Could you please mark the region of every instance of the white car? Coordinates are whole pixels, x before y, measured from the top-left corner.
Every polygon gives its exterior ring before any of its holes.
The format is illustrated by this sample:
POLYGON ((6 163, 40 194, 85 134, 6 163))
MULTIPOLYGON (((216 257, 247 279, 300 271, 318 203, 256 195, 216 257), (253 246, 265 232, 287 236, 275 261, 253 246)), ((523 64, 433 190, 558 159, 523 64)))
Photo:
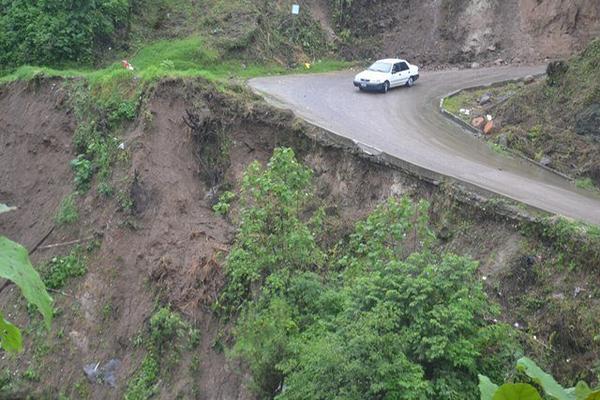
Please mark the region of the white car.
POLYGON ((377 90, 386 93, 392 87, 404 86, 411 87, 419 77, 419 68, 401 59, 384 59, 375 62, 366 70, 356 75, 354 79, 354 86, 362 90, 377 90))

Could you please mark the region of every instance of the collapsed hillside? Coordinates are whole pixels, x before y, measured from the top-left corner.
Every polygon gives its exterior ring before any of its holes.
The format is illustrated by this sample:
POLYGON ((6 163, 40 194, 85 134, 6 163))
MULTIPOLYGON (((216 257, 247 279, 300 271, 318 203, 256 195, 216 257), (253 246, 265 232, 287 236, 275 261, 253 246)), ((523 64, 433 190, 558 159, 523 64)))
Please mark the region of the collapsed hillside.
POLYGON ((347 51, 355 57, 368 55, 375 57, 394 54, 411 58, 423 64, 469 64, 476 61, 513 63, 528 62, 570 55, 600 33, 600 4, 594 0, 576 1, 554 0, 511 0, 498 2, 493 0, 435 0, 419 2, 386 0, 375 2, 364 0, 345 1, 350 6, 343 8, 345 13, 341 27, 346 30, 345 35, 350 38, 347 51))
POLYGON ((0 87, 1 148, 10 150, 1 153, 0 202, 20 207, 18 211, 0 216, 0 232, 31 250, 34 263, 54 285, 64 265, 78 265, 77 273, 62 275, 53 293, 58 313, 51 332, 45 332, 36 316, 31 317, 11 286, 2 290, 0 300, 18 326, 26 327, 26 352, 18 357, 3 359, 0 392, 3 397, 35 396, 106 399, 156 394, 156 398, 250 399, 247 368, 224 356, 231 344, 230 325, 214 316, 212 307, 224 283, 223 263, 236 235, 236 220, 222 218, 211 209, 224 190, 238 191, 243 171, 254 159, 266 163, 276 146, 290 147, 313 170, 316 192, 326 211, 327 241, 334 243, 346 237, 355 223, 388 197, 406 195, 431 202, 430 218, 437 234, 436 248, 470 256, 480 261, 479 273, 485 280, 489 297, 502 307, 501 321, 518 326, 519 338, 528 354, 533 355, 565 384, 581 378, 594 382, 598 377, 600 294, 593 284, 597 279, 598 243, 587 237, 579 227, 562 222, 530 222, 507 211, 506 202, 464 192, 456 184, 423 181, 408 170, 374 161, 331 140, 324 140, 320 132, 296 120, 290 113, 274 110, 236 86, 221 92, 204 80, 167 79, 143 89, 134 113, 116 123, 118 115, 129 107, 95 108, 85 121, 79 114, 81 97, 95 95, 77 90, 78 81, 42 80, 14 83, 0 87), (100 153, 86 153, 80 158, 77 143, 85 132, 94 132, 102 139, 94 144, 111 143, 115 152, 108 173, 100 153), (90 383, 82 367, 98 363, 102 368, 110 359, 120 360, 115 388, 103 382, 90 383), (82 159, 89 160, 93 178, 82 188, 83 171, 82 159), (68 213, 63 199, 74 199, 68 213))

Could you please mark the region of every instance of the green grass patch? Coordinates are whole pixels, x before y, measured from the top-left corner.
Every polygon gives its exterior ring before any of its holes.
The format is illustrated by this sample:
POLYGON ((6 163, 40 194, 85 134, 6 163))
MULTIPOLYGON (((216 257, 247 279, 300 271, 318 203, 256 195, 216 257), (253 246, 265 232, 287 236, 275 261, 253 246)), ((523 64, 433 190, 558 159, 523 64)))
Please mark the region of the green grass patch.
POLYGON ((487 87, 474 90, 463 90, 456 94, 445 98, 443 105, 446 110, 458 116, 469 123, 473 116, 484 113, 483 108, 479 105, 479 101, 484 94, 489 94, 493 102, 497 103, 499 99, 511 97, 521 90, 517 83, 509 82, 502 85, 491 87, 487 87), (460 109, 467 109, 472 111, 469 116, 460 113, 460 109))
POLYGON ((61 203, 54 219, 57 225, 66 225, 71 224, 77 222, 79 218, 79 214, 75 200, 75 193, 72 193, 64 198, 61 203))
POLYGON ((64 287, 70 279, 82 276, 87 272, 86 261, 83 248, 76 246, 68 255, 55 257, 48 262, 42 265, 40 269, 40 273, 43 281, 48 288, 53 289, 60 289, 64 287))
POLYGON ((225 81, 232 78, 246 79, 259 76, 289 73, 319 73, 347 68, 353 64, 344 61, 325 59, 314 62, 307 68, 304 64, 293 68, 287 68, 275 63, 248 63, 236 58, 224 58, 215 50, 209 46, 197 35, 188 38, 175 40, 160 40, 141 48, 129 61, 134 67, 133 71, 126 70, 117 62, 105 68, 93 70, 88 68, 74 69, 58 69, 25 65, 1 77, 0 83, 22 80, 29 80, 44 76, 69 78, 82 77, 88 80, 93 91, 104 99, 111 98, 115 91, 132 93, 140 80, 144 82, 155 81, 164 77, 179 77, 184 78, 201 77, 213 81, 225 81))
POLYGON ((577 187, 582 189, 595 191, 598 190, 591 178, 587 177, 586 178, 582 178, 575 180, 575 184, 577 187))
POLYGON ((164 367, 178 365, 182 350, 190 350, 198 346, 200 338, 199 331, 194 328, 177 313, 173 312, 167 307, 161 307, 150 319, 147 333, 135 340, 146 348, 147 353, 139 368, 130 381, 124 396, 124 400, 143 400, 152 397, 158 390, 157 384, 164 367))

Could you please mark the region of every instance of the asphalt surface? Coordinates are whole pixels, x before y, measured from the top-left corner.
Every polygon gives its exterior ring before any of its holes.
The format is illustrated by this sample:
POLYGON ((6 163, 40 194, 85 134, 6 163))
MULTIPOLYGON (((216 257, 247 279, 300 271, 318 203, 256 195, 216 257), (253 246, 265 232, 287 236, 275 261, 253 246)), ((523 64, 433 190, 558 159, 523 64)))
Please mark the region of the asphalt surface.
POLYGON ((482 140, 475 137, 450 120, 438 110, 441 97, 457 89, 526 76, 543 72, 544 67, 499 67, 473 70, 455 70, 436 72, 423 72, 413 88, 396 88, 385 94, 360 92, 352 85, 353 72, 268 77, 250 80, 249 85, 274 105, 291 109, 299 116, 320 127, 376 148, 410 163, 477 186, 549 212, 600 225, 600 196, 578 188, 566 179, 526 161, 496 153, 482 140))

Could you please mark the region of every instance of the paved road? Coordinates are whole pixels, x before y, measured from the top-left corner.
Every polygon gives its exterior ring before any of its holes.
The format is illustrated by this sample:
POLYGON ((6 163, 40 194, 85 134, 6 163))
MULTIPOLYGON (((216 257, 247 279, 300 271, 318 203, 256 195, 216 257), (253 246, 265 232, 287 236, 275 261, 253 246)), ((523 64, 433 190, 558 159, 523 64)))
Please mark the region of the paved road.
POLYGON ((296 114, 312 123, 341 135, 369 145, 416 165, 472 184, 547 211, 600 225, 600 196, 579 189, 565 179, 530 163, 493 152, 487 144, 467 133, 439 112, 439 99, 451 91, 461 88, 519 77, 542 72, 542 67, 502 67, 472 70, 433 72, 425 72, 414 87, 393 89, 387 94, 358 92, 352 85, 353 72, 270 77, 254 79, 249 82, 250 86, 262 94, 275 105, 292 109, 296 114))

